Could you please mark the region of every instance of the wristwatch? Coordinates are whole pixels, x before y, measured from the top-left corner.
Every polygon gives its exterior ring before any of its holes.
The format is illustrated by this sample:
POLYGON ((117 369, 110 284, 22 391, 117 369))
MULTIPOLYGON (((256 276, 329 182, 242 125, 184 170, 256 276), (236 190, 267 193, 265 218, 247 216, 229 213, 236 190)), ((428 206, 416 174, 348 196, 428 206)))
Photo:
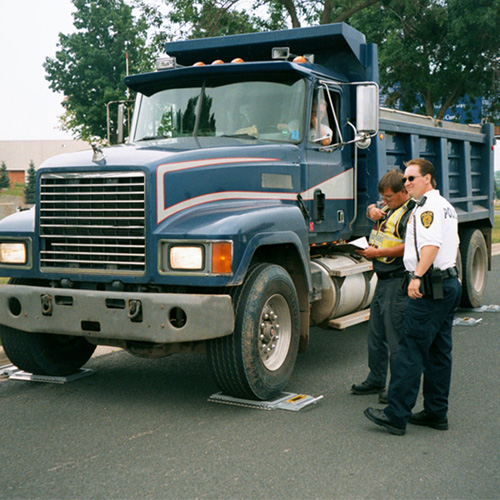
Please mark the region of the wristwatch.
POLYGON ((409 274, 410 280, 417 279, 421 280, 422 278, 422 277, 418 275, 413 271, 412 270, 409 274))

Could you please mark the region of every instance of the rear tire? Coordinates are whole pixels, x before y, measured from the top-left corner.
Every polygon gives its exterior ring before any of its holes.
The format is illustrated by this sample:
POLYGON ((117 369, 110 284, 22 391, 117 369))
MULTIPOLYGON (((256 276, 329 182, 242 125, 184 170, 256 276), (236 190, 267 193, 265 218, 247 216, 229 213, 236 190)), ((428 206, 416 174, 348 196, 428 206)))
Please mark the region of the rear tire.
POLYGON ((292 279, 286 270, 278 265, 258 264, 250 269, 243 285, 236 290, 233 296, 235 312, 235 328, 232 335, 212 340, 208 345, 208 360, 217 383, 225 394, 240 398, 268 400, 280 394, 291 376, 297 356, 300 333, 300 319, 298 298, 292 279))
POLYGON ((474 308, 482 305, 484 292, 486 287, 486 280, 488 265, 488 255, 486 243, 483 235, 481 231, 476 229, 465 229, 460 235, 460 251, 462 262, 462 289, 461 306, 467 308, 474 308))

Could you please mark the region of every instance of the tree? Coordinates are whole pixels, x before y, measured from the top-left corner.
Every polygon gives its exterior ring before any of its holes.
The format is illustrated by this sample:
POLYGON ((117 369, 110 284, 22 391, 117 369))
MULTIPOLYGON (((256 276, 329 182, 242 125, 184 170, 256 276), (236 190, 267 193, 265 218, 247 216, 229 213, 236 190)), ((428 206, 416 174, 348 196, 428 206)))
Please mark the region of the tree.
POLYGON ((27 177, 28 177, 25 189, 24 190, 25 202, 28 204, 35 204, 36 200, 36 172, 34 163, 30 160, 29 170, 28 168, 27 177))
MULTIPOLYGON (((63 106, 66 112, 62 118, 64 129, 72 132, 75 137, 87 140, 97 137, 105 138, 107 134, 106 105, 112 101, 125 100, 127 95, 124 80, 126 73, 126 56, 128 52, 130 74, 152 69, 152 51, 147 48, 146 43, 148 25, 144 16, 134 17, 133 9, 123 0, 72 0, 77 10, 73 15, 76 32, 69 35, 59 34, 58 49, 54 58, 47 58, 44 66, 51 89, 64 95, 63 106)), ((117 132, 116 120, 112 120, 111 126, 113 137, 117 132)))
POLYGON ((165 42, 173 40, 191 38, 201 38, 259 31, 263 29, 277 29, 285 27, 284 23, 273 24, 272 20, 268 21, 253 13, 254 7, 249 8, 249 12, 237 9, 242 0, 162 0, 162 6, 153 5, 150 0, 135 0, 137 6, 147 20, 152 32, 151 39, 151 46, 158 55, 165 52, 165 42))
POLYGON ((11 183, 7 169, 7 167, 4 161, 2 161, 0 171, 0 190, 5 188, 9 188, 11 183))
POLYGON ((494 179, 494 188, 495 196, 497 200, 500 200, 500 182, 497 182, 497 179, 494 179))
POLYGON ((241 0, 163 0, 163 9, 151 5, 150 0, 135 0, 150 24, 155 30, 155 47, 158 52, 162 52, 165 41, 182 38, 199 38, 269 30, 284 29, 288 27, 299 27, 303 24, 310 25, 344 21, 356 13, 383 1, 381 0, 256 0, 243 6, 241 0))
POLYGON ((377 43, 379 47, 379 63, 382 87, 389 98, 388 105, 393 107, 397 101, 405 111, 418 109, 424 114, 442 119, 449 108, 457 104, 460 99, 467 95, 473 101, 477 96, 490 99, 489 115, 494 115, 498 105, 499 92, 498 83, 498 73, 500 57, 500 38, 497 33, 500 22, 500 0, 385 0, 379 5, 365 10, 352 18, 352 24, 366 34, 368 41, 377 43))
POLYGON ((382 0, 261 0, 263 4, 273 5, 274 4, 280 5, 286 12, 289 18, 292 27, 300 27, 304 22, 306 25, 321 24, 325 24, 337 22, 344 22, 356 13, 374 5, 379 4, 382 0))

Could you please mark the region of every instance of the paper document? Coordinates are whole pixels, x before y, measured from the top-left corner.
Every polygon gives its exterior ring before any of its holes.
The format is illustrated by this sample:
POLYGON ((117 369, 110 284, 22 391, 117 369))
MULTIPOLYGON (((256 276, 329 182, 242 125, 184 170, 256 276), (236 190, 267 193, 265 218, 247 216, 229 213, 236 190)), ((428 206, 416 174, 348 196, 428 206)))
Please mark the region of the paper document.
POLYGON ((350 245, 354 246, 361 249, 366 249, 368 246, 368 242, 366 237, 362 237, 348 242, 347 244, 350 245))
POLYGON ((343 244, 337 245, 336 247, 338 251, 345 252, 353 253, 358 250, 366 249, 369 245, 365 236, 360 238, 356 239, 343 244))

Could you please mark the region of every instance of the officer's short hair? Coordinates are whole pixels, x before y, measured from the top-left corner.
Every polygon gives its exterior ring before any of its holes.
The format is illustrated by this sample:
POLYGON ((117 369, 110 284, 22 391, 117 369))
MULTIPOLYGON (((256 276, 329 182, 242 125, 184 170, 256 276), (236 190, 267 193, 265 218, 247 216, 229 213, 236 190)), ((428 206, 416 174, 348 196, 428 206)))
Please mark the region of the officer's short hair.
POLYGON ((407 168, 410 165, 415 165, 419 167, 419 171, 422 176, 424 176, 428 174, 431 175, 431 183, 434 189, 435 187, 436 189, 435 170, 433 164, 429 161, 423 158, 416 158, 404 163, 407 168))
POLYGON ((401 171, 395 170, 389 170, 380 180, 378 186, 379 193, 382 194, 385 189, 390 188, 394 193, 398 193, 405 190, 404 179, 404 175, 401 171))

